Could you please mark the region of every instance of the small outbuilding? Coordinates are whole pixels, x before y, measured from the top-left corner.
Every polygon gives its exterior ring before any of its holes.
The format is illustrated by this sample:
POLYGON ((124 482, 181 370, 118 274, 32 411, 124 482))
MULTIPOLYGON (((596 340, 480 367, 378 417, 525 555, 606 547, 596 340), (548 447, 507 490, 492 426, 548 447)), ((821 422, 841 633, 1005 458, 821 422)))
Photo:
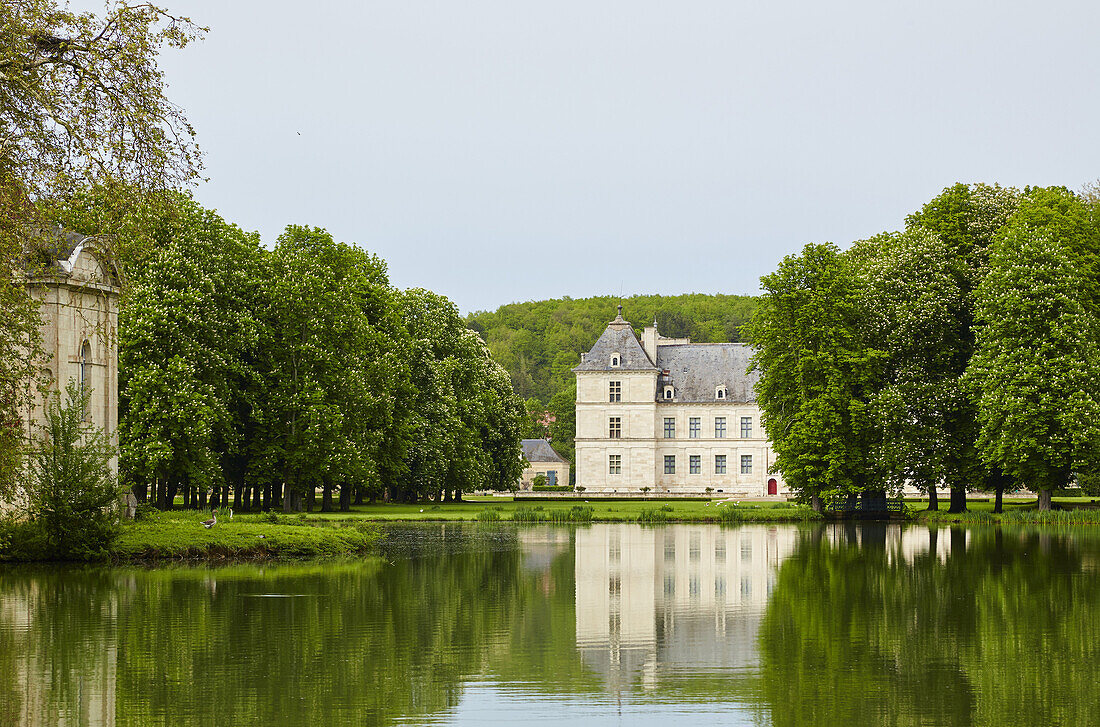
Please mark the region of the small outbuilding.
POLYGON ((563 485, 569 485, 570 466, 569 462, 554 450, 548 441, 541 439, 525 439, 521 440, 523 455, 527 465, 521 477, 520 490, 531 490, 536 476, 542 474, 546 476, 548 486, 563 485))

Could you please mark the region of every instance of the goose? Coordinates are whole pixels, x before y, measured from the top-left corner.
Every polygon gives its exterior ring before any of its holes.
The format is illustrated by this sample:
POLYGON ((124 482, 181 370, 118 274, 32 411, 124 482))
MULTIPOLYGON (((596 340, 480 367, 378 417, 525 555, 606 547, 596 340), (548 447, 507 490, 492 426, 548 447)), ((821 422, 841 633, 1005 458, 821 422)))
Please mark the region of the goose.
POLYGON ((212 518, 208 520, 202 521, 201 524, 207 529, 211 528, 217 524, 217 520, 216 513, 213 513, 212 518))

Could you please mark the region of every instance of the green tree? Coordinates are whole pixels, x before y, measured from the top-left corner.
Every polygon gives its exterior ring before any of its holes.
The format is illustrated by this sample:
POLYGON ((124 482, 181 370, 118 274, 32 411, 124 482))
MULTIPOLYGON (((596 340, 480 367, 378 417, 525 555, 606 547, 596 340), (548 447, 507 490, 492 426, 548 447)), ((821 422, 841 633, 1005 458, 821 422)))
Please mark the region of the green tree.
POLYGON ((885 234, 857 244, 848 252, 863 283, 869 337, 886 355, 883 386, 872 398, 872 411, 882 432, 879 454, 891 489, 899 490, 906 485, 918 486, 929 495, 929 510, 938 510, 936 489, 945 483, 965 490, 966 483, 983 481, 986 472, 975 449, 975 429, 959 422, 973 420, 971 401, 957 370, 957 358, 970 349, 970 330, 959 326, 958 314, 967 304, 960 262, 944 239, 918 226, 901 233, 885 234))
POLYGON ((1095 468, 1100 444, 1100 325, 1097 269, 1100 235, 1089 208, 1080 198, 1064 189, 1034 189, 994 240, 990 256, 990 271, 977 288, 977 348, 966 376, 977 394, 981 431, 978 443, 984 457, 1016 481, 1039 492, 1039 509, 1049 510, 1052 491, 1066 485, 1073 471, 1088 471, 1095 468))
POLYGON ((185 506, 203 506, 211 489, 226 499, 222 489, 231 481, 241 492, 244 456, 255 398, 259 397, 256 365, 260 332, 258 282, 264 276, 263 255, 257 234, 245 232, 179 194, 174 211, 154 247, 140 264, 131 268, 129 291, 120 312, 120 469, 142 502, 150 491, 159 507, 170 508, 177 492, 183 492, 185 506))
POLYGON ((864 327, 866 316, 857 283, 843 255, 831 244, 805 246, 801 255, 785 257, 776 272, 762 278, 763 293, 747 331, 756 349, 752 367, 761 373, 756 389, 765 429, 776 452, 776 466, 793 488, 819 512, 824 495, 853 495, 870 490, 882 490, 880 467, 874 454, 878 449, 878 431, 868 404, 880 387, 885 354, 867 344, 864 327))
MULTIPOLYGON (((981 467, 977 446, 979 428, 975 398, 966 394, 962 379, 974 353, 975 291, 987 271, 991 242, 1019 205, 1019 190, 994 185, 958 183, 946 189, 906 220, 907 230, 916 233, 923 229, 939 240, 939 245, 929 249, 931 270, 908 272, 936 289, 921 297, 936 313, 927 315, 915 311, 916 319, 925 318, 925 323, 908 331, 917 335, 929 335, 934 344, 929 349, 938 348, 938 361, 930 361, 914 352, 923 344, 918 338, 905 345, 917 361, 924 359, 928 385, 907 391, 913 409, 934 410, 941 423, 942 445, 933 459, 951 493, 950 512, 966 511, 966 489, 974 487, 981 489, 1003 486, 1004 481, 998 472, 981 467), (947 295, 947 305, 929 300, 938 292, 947 295)), ((912 453, 917 459, 921 456, 919 447, 912 453)))
POLYGON ((48 405, 45 425, 34 443, 27 493, 28 510, 31 520, 43 529, 50 556, 65 559, 85 559, 104 555, 115 533, 110 507, 118 504, 120 493, 110 467, 114 451, 103 432, 87 422, 86 415, 90 392, 69 381, 64 405, 55 396, 48 405))

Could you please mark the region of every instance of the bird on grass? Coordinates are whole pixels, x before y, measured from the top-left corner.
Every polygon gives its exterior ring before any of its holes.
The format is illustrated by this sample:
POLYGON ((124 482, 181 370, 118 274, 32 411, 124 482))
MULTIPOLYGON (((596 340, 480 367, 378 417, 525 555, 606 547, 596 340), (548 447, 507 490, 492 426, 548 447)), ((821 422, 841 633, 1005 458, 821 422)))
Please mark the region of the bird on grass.
POLYGON ((202 525, 207 529, 211 528, 217 524, 217 520, 216 513, 213 513, 212 518, 201 522, 202 525))

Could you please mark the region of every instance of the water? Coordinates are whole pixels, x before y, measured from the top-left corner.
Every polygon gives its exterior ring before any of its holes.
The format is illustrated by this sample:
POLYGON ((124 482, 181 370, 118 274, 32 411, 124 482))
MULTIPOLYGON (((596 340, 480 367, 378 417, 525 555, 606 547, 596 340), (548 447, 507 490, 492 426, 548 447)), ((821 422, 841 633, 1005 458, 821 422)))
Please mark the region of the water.
POLYGON ((573 528, 422 524, 392 528, 382 559, 347 563, 158 568, 0 568, 0 725, 417 725, 552 724, 897 725, 1090 725, 1100 723, 1100 531, 1080 527, 1066 530, 827 526, 596 525, 573 528))

